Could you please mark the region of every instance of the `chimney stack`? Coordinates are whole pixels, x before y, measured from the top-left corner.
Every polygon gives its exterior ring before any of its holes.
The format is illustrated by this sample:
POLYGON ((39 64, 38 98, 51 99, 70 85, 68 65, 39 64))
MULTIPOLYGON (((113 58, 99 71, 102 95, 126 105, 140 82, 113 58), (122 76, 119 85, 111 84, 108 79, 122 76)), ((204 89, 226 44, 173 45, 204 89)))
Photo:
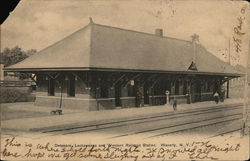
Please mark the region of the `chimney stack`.
POLYGON ((192 37, 192 42, 197 42, 195 43, 199 42, 199 35, 195 34, 194 34, 190 37, 192 37))
POLYGON ((92 17, 89 17, 89 23, 94 23, 92 17))
POLYGON ((156 36, 163 37, 163 29, 158 29, 160 28, 156 29, 155 30, 155 34, 156 36))
POLYGON ((192 37, 193 51, 193 63, 197 62, 196 61, 197 53, 197 44, 199 41, 199 35, 195 34, 194 34, 190 37, 192 37))

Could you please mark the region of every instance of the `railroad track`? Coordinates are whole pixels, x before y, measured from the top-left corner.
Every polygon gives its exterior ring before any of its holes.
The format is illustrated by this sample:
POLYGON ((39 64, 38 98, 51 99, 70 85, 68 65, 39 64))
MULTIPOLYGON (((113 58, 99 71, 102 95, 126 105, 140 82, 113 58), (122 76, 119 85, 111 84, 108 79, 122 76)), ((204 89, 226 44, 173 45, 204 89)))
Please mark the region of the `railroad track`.
POLYGON ((64 135, 77 134, 100 133, 111 132, 114 134, 110 138, 122 137, 141 134, 147 134, 147 138, 163 136, 178 132, 211 125, 225 122, 230 121, 234 121, 242 118, 242 104, 233 104, 231 105, 223 105, 212 107, 196 109, 183 111, 179 111, 175 113, 171 112, 158 115, 143 117, 136 118, 132 119, 119 120, 109 121, 101 123, 96 123, 82 126, 78 126, 67 128, 61 128, 50 130, 44 130, 43 133, 53 134, 57 135, 60 134, 64 135), (121 131, 121 134, 116 133, 121 131))
MULTIPOLYGON (((181 132, 183 132, 187 130, 191 130, 199 128, 206 126, 208 126, 216 124, 226 123, 234 121, 236 121, 242 118, 242 114, 238 113, 240 114, 235 114, 222 117, 218 117, 209 119, 207 119, 199 121, 190 122, 186 124, 175 125, 174 128, 176 129, 171 129, 166 132, 155 135, 150 136, 149 138, 157 137, 171 134, 181 132)), ((224 134, 236 131, 234 129, 233 131, 229 131, 224 134)), ((167 127, 164 129, 173 128, 171 127, 167 127)), ((218 136, 222 134, 219 134, 215 136, 218 136)))

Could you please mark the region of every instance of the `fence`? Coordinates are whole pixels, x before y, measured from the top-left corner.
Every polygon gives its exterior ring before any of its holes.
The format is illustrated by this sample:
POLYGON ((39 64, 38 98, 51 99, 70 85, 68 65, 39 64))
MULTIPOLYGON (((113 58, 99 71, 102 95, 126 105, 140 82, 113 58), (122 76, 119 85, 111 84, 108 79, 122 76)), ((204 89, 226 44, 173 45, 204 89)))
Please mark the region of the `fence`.
POLYGON ((28 87, 35 86, 35 81, 11 81, 1 80, 0 83, 0 87, 28 87))
POLYGON ((0 81, 0 103, 20 102, 27 102, 34 101, 35 99, 35 94, 31 91, 33 91, 36 89, 36 85, 34 81, 0 81))

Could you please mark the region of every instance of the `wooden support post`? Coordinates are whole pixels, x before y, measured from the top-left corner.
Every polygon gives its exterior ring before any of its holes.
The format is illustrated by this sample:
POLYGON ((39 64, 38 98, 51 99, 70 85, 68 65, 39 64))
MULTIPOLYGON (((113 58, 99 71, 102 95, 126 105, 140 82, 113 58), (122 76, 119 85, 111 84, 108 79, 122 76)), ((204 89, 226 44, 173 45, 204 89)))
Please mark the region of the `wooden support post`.
POLYGON ((192 103, 192 99, 190 98, 192 98, 191 85, 191 81, 187 81, 187 94, 188 98, 187 99, 187 103, 190 104, 192 103))
POLYGON ((226 94, 226 98, 229 98, 229 80, 227 80, 227 87, 226 94))
POLYGON ((155 104, 154 97, 153 98, 154 94, 154 88, 153 87, 149 87, 148 91, 149 101, 149 105, 151 105, 151 106, 155 104))
POLYGON ((60 99, 59 107, 61 110, 62 106, 62 100, 63 96, 62 98, 63 92, 63 79, 60 85, 61 86, 60 99))

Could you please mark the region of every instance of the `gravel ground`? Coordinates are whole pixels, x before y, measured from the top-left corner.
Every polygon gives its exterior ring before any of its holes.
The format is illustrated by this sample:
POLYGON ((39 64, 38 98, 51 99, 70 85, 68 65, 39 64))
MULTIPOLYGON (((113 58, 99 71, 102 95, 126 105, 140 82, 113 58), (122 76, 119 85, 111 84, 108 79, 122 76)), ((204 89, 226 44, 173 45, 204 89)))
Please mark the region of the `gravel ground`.
POLYGON ((9 108, 11 107, 7 107, 9 106, 5 104, 1 104, 1 120, 8 120, 22 118, 28 118, 35 117, 46 116, 51 115, 47 112, 33 111, 24 110, 20 109, 20 110, 9 108))

